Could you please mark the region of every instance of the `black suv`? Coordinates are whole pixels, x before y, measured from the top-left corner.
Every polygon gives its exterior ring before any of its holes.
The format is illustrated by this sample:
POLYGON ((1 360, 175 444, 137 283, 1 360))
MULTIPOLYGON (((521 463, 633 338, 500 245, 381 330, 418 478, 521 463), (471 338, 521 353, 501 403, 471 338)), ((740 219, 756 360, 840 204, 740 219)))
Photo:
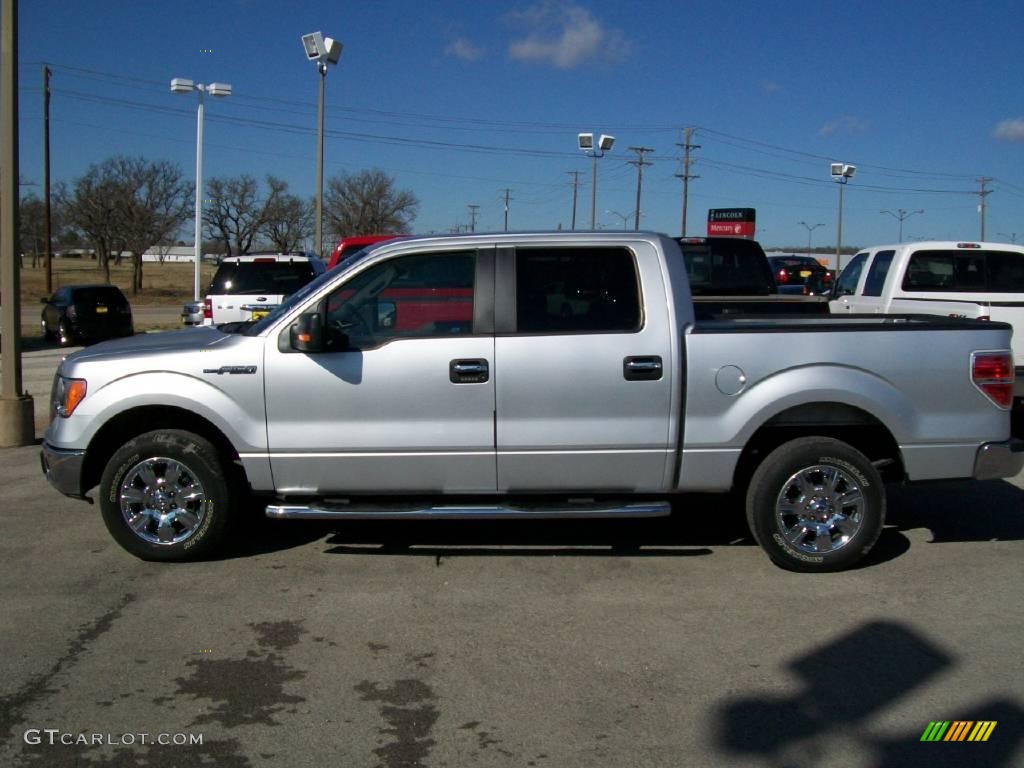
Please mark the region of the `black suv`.
POLYGON ((112 285, 71 285, 59 289, 48 299, 41 299, 45 306, 42 312, 41 326, 44 338, 57 340, 62 346, 133 335, 134 330, 130 305, 120 289, 112 285))

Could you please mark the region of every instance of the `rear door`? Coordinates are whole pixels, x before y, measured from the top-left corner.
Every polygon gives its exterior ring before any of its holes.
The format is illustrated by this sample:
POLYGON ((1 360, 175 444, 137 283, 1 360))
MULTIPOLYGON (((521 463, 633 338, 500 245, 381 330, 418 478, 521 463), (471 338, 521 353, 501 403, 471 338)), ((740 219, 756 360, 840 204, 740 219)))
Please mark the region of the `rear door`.
POLYGON ((616 246, 603 243, 595 246, 498 248, 497 264, 495 361, 497 412, 497 483, 499 491, 661 491, 667 484, 675 449, 669 421, 675 371, 680 365, 671 343, 671 324, 658 252, 650 242, 616 246))
POLYGON ((887 305, 888 301, 882 297, 886 282, 896 251, 892 249, 885 249, 874 253, 865 264, 867 273, 859 293, 849 296, 849 302, 850 310, 855 313, 884 313, 888 311, 887 305))

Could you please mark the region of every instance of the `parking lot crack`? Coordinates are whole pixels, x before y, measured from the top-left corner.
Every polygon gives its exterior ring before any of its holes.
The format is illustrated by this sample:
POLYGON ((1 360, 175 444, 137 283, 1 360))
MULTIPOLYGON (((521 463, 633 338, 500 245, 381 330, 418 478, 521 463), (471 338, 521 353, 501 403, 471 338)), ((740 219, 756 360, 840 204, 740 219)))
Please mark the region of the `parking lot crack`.
POLYGON ((79 627, 77 633, 68 645, 66 652, 52 664, 48 670, 31 677, 14 693, 0 697, 0 734, 10 736, 15 726, 23 721, 25 712, 33 704, 54 694, 53 682, 60 674, 76 664, 79 658, 96 640, 109 631, 124 609, 136 599, 136 594, 126 593, 108 610, 92 622, 79 627))

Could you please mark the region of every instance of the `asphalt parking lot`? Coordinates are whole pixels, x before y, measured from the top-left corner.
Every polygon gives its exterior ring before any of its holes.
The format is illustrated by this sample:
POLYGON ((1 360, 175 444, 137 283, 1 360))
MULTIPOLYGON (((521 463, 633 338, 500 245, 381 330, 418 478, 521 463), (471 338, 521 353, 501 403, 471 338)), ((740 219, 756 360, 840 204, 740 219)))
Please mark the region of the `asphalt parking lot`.
POLYGON ((846 573, 809 577, 778 570, 751 543, 737 509, 715 496, 682 499, 669 519, 636 521, 367 523, 334 525, 262 521, 256 507, 229 555, 217 561, 172 566, 143 563, 123 552, 106 534, 95 507, 60 496, 41 477, 37 447, 0 450, 0 589, 5 652, 0 659, 0 764, 19 766, 549 766, 1018 766, 1024 764, 1024 658, 1020 651, 1024 614, 1024 474, 1008 481, 889 488, 889 525, 865 566, 846 573), (932 743, 919 740, 931 721, 996 721, 987 743, 932 743))

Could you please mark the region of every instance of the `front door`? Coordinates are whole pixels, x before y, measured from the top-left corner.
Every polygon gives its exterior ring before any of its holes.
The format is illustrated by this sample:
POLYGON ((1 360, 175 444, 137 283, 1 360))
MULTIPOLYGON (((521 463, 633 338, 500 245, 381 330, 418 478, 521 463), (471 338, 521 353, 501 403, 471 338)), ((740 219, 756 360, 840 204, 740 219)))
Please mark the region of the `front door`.
POLYGON ((265 368, 269 451, 275 487, 282 494, 369 493, 489 493, 496 489, 494 435, 493 252, 462 250, 400 256, 370 264, 318 303, 328 338, 335 338, 341 349, 310 354, 295 352, 283 343, 267 345, 265 368))

